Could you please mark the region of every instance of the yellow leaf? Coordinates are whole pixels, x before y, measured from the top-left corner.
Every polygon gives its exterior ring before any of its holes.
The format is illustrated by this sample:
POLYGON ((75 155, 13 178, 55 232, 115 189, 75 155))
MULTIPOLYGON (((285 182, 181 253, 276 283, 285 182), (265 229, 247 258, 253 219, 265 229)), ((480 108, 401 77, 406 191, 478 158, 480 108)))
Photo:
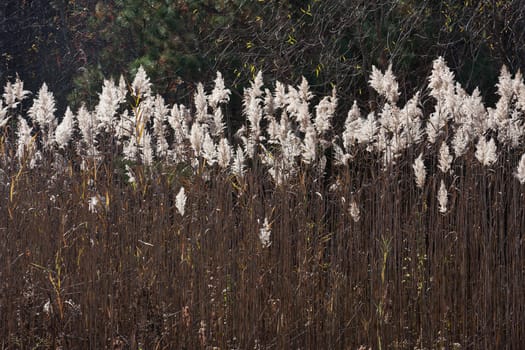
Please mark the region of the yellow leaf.
POLYGON ((309 4, 306 9, 300 8, 302 9, 300 9, 302 13, 306 15, 311 17, 312 16, 311 9, 311 5, 309 4))

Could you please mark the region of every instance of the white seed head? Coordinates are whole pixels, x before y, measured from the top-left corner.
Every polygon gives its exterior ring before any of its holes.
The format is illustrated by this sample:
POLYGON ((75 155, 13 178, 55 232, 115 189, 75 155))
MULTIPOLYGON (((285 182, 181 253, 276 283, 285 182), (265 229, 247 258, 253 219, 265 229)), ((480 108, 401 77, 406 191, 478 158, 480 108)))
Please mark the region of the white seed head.
POLYGON ((475 157, 479 162, 485 166, 490 166, 497 161, 497 151, 494 139, 490 139, 487 143, 484 136, 481 136, 476 147, 475 157))
POLYGON ((26 154, 31 154, 34 149, 34 143, 32 142, 32 138, 31 134, 32 130, 29 126, 26 120, 20 116, 18 118, 18 123, 17 138, 18 136, 17 145, 17 149, 16 156, 21 161, 26 154))
POLYGON ((358 222, 360 219, 360 210, 355 200, 353 200, 350 204, 349 208, 349 212, 354 222, 358 222))
POLYGON ((99 203, 99 199, 97 195, 90 197, 88 201, 88 208, 89 212, 93 213, 97 213, 97 207, 99 203))
POLYGON ((187 198, 184 187, 181 187, 176 197, 176 202, 175 204, 176 208, 182 217, 183 216, 184 216, 185 211, 185 207, 187 198))
POLYGON ((440 187, 438 192, 438 196, 439 212, 442 213, 446 213, 447 210, 448 194, 446 187, 443 180, 441 180, 440 187))
POLYGON ((131 86, 132 90, 132 94, 135 98, 140 99, 147 97, 151 94, 151 84, 150 80, 142 66, 140 66, 136 74, 131 86))
POLYGON ((219 143, 217 147, 217 160, 218 164, 222 169, 226 169, 229 165, 231 160, 232 155, 232 151, 229 143, 227 139, 226 138, 222 138, 219 142, 219 143))
POLYGON ((221 103, 227 103, 230 99, 231 90, 225 88, 224 81, 222 75, 219 71, 216 74, 215 85, 210 96, 209 97, 209 101, 210 105, 213 109, 217 109, 221 103))
POLYGON ((15 92, 12 83, 8 81, 5 86, 4 89, 3 97, 8 108, 10 108, 14 109, 19 104, 16 100, 15 92))
POLYGON ((136 178, 132 169, 126 164, 125 166, 126 174, 128 178, 128 182, 131 184, 136 184, 136 178))
POLYGON ((422 157, 424 153, 421 153, 417 159, 416 157, 415 163, 414 161, 413 167, 416 179, 415 179, 417 186, 418 187, 422 189, 425 183, 426 171, 422 157))
POLYGON ((521 184, 525 184, 525 152, 521 157, 520 161, 517 167, 517 170, 515 174, 516 178, 519 180, 521 184))
POLYGON ((65 148, 72 137, 73 133, 74 120, 74 116, 72 112, 68 106, 67 108, 64 117, 62 121, 58 126, 55 131, 55 140, 59 148, 65 148))
POLYGON ((374 66, 372 67, 372 71, 369 82, 370 86, 376 90, 378 94, 386 98, 388 102, 392 104, 396 103, 399 97, 399 90, 398 83, 392 71, 392 63, 388 67, 388 68, 384 74, 378 69, 374 66))
POLYGON ((316 112, 315 121, 315 127, 319 136, 327 132, 331 129, 331 125, 332 119, 335 114, 337 105, 336 90, 334 88, 331 96, 324 97, 315 108, 316 112))
POLYGON ((344 125, 344 130, 342 135, 343 145, 346 151, 349 152, 352 146, 357 139, 357 134, 361 127, 361 113, 358 106, 355 100, 352 107, 349 111, 344 125))
POLYGON ((149 166, 149 165, 153 164, 153 150, 151 140, 151 135, 149 132, 145 131, 141 139, 139 150, 142 154, 142 160, 144 164, 149 166))
POLYGON ((244 174, 245 170, 245 166, 244 161, 245 163, 245 157, 243 149, 239 146, 238 146, 235 153, 232 166, 231 165, 231 170, 233 174, 240 177, 244 174))
POLYGON ((439 161, 438 166, 440 170, 444 173, 446 173, 450 170, 452 161, 453 161, 453 157, 450 153, 448 145, 444 141, 441 145, 439 152, 439 161))
POLYGON ((13 85, 13 90, 15 97, 17 101, 21 101, 25 99, 27 95, 31 94, 31 92, 27 90, 24 90, 24 84, 21 80, 17 74, 15 82, 13 85))
POLYGON ((207 104, 207 97, 205 93, 203 83, 198 83, 196 91, 194 95, 195 113, 196 121, 200 123, 205 123, 208 121, 207 104))
POLYGON ((455 83, 454 80, 454 75, 451 70, 447 67, 446 63, 442 56, 433 61, 433 67, 431 75, 429 81, 430 95, 437 99, 438 101, 443 100, 446 95, 451 91, 453 91, 455 83))
POLYGON ((465 152, 470 141, 470 138, 469 134, 465 128, 465 127, 461 126, 456 132, 452 140, 452 145, 456 158, 462 156, 465 152))
POLYGON ((194 123, 192 126, 190 134, 190 142, 193 149, 195 153, 195 156, 200 156, 201 154, 202 146, 204 139, 204 132, 202 126, 198 123, 194 123))
POLYGON ((314 163, 316 159, 316 155, 317 141, 315 129, 312 125, 306 131, 303 147, 302 156, 303 160, 306 164, 310 164, 314 163))
POLYGON ((271 244, 271 226, 268 221, 267 217, 265 217, 263 224, 259 231, 259 237, 261 244, 263 248, 268 248, 271 244))
POLYGON ((216 147, 209 133, 205 132, 204 140, 202 146, 202 155, 203 157, 210 166, 216 163, 217 153, 216 147))

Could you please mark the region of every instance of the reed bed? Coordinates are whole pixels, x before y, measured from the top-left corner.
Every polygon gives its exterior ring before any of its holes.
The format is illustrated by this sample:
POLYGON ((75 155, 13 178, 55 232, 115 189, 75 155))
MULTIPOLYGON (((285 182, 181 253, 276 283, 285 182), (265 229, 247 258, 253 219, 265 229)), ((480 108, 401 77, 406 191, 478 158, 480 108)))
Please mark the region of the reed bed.
MULTIPOLYGON (((524 146, 496 138, 504 132, 487 127, 481 137, 495 137, 498 145, 497 160, 485 166, 480 159, 477 145, 472 138, 462 155, 454 158, 448 171, 440 171, 440 144, 451 141, 458 129, 451 116, 432 142, 412 142, 399 149, 394 161, 385 163, 382 151, 369 149, 371 143, 357 142, 345 150, 350 156, 344 164, 337 164, 332 146, 322 147, 322 139, 336 137, 319 132, 315 161, 303 154, 287 176, 277 177, 268 153, 277 159, 285 150, 255 139, 255 153, 244 160, 242 169, 233 170, 233 162, 223 168, 191 148, 190 131, 183 141, 189 157, 165 162, 158 151, 149 163, 143 154, 132 160, 121 151, 125 145, 105 137, 113 134, 103 129, 98 136, 96 155, 71 140, 83 140, 78 128, 66 147, 46 146, 48 127, 34 122, 33 140, 17 155, 20 125, 6 124, 3 131, 0 179, 0 233, 5 241, 0 248, 0 343, 2 349, 456 349, 519 349, 525 336, 525 249, 521 241, 525 223, 524 187, 516 176, 524 146), (414 162, 421 153, 426 174, 422 187, 418 185, 414 162), (442 180, 446 187, 446 209, 438 199, 442 180), (181 187, 187 198, 180 199, 181 187)), ((249 153, 250 142, 242 141, 243 153, 249 153)), ((297 132, 298 137, 306 144, 306 134, 297 132)), ((141 105, 135 99, 134 111, 141 105)), ((173 143, 173 133, 166 138, 173 143)))

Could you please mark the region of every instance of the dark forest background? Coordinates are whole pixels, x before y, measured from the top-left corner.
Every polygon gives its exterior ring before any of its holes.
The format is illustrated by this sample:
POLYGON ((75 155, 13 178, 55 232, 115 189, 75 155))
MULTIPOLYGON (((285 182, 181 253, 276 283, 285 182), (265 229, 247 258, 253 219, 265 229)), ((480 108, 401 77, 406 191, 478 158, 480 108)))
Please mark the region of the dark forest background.
POLYGON ((48 84, 58 100, 58 112, 63 113, 67 104, 77 109, 82 101, 90 107, 94 105, 104 77, 117 77, 122 74, 129 79, 141 64, 152 78, 156 91, 166 97, 168 102, 190 103, 196 82, 212 82, 217 70, 222 72, 228 86, 232 86, 237 97, 242 94, 242 89, 258 70, 264 71, 266 82, 270 84, 277 79, 286 83, 298 83, 304 75, 316 93, 326 95, 336 84, 342 108, 346 108, 355 100, 366 106, 374 98, 367 83, 372 64, 384 69, 391 63, 407 97, 424 87, 433 60, 441 54, 468 91, 480 87, 489 105, 494 101, 495 84, 501 66, 505 65, 513 72, 525 68, 525 0, 486 0, 482 1, 460 0, 431 1, 409 0, 331 0, 287 1, 265 0, 254 1, 236 0, 210 1, 192 0, 8 0, 0 3, 0 83, 4 83, 19 74, 29 90, 36 91, 44 81, 48 84))

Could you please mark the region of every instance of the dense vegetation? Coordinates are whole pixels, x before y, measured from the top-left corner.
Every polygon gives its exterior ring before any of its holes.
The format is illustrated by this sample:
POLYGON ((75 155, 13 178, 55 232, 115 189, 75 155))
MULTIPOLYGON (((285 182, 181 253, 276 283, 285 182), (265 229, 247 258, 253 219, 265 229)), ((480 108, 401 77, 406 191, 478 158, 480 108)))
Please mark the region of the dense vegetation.
POLYGON ((497 86, 499 100, 494 108, 485 108, 478 91, 467 95, 441 57, 434 62, 427 91, 432 98, 432 113, 424 114, 417 94, 401 107, 399 86, 391 70, 373 69, 369 82, 381 102, 380 111, 366 114, 354 103, 340 132, 333 127, 338 101, 336 91, 316 102, 305 79, 296 87, 279 83, 266 87, 260 73, 245 91, 243 102, 244 123, 235 140, 228 137, 224 118, 231 92, 225 86, 219 73, 209 92, 198 84, 193 107, 177 105, 168 108, 160 96, 154 94, 147 74, 141 67, 128 90, 123 82, 105 81, 97 106, 92 110, 82 107, 75 113, 68 109, 60 122, 56 121, 54 97, 44 84, 28 108, 28 93, 19 79, 6 85, 2 99, 0 153, 0 230, 5 238, 0 250, 0 337, 3 349, 26 348, 219 348, 223 349, 316 348, 399 348, 518 348, 524 336, 525 253, 521 239, 525 220, 524 192, 525 174, 524 135, 525 85, 520 74, 513 76, 503 68, 497 86))
POLYGON ((305 75, 316 94, 329 94, 333 85, 338 86, 342 106, 349 108, 356 98, 362 107, 371 102, 371 92, 366 82, 373 64, 384 70, 393 61, 405 97, 423 88, 432 62, 437 56, 443 56, 470 92, 478 85, 488 102, 496 101, 494 86, 500 66, 505 65, 512 71, 525 68, 525 8, 523 0, 484 1, 450 0, 443 1, 329 0, 276 1, 136 0, 10 0, 0 3, 0 29, 4 34, 0 46, 0 79, 5 82, 19 74, 33 92, 45 80, 56 94, 60 113, 69 104, 76 108, 83 102, 94 105, 104 76, 118 76, 123 73, 135 73, 141 64, 151 76, 157 90, 170 102, 190 104, 197 81, 211 81, 218 69, 231 82, 233 93, 242 96, 242 90, 260 69, 264 72, 268 82, 281 81, 296 85, 305 75))
POLYGON ((524 68, 525 33, 523 1, 299 1, 9 0, 0 4, 0 78, 4 86, 0 102, 0 236, 0 349, 253 349, 480 349, 519 348, 525 336, 525 252, 522 235, 525 227, 525 83, 519 70, 524 68))

